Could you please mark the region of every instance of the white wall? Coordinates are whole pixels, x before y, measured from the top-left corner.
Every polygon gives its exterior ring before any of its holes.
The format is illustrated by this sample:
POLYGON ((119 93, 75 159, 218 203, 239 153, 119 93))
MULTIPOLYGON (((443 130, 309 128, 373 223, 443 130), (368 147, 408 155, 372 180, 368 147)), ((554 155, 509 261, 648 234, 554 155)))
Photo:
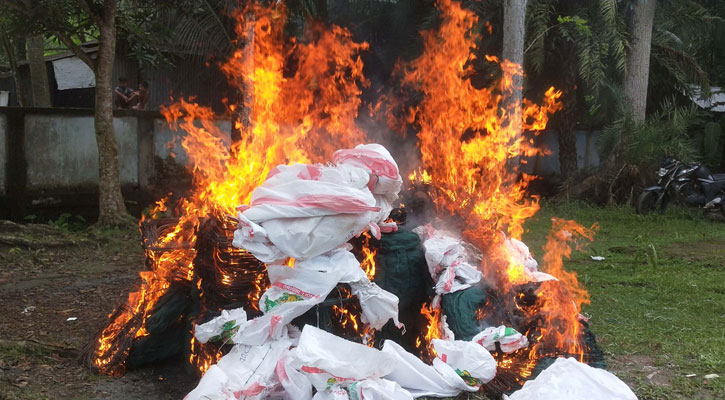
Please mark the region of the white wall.
MULTIPOLYGON (((25 148, 27 164, 27 186, 29 190, 97 185, 99 177, 98 166, 98 153, 96 141, 93 116, 72 116, 27 114, 25 118, 25 148)), ((138 180, 138 160, 137 119, 133 117, 115 117, 114 122, 115 135, 118 143, 121 184, 136 184, 138 180)))

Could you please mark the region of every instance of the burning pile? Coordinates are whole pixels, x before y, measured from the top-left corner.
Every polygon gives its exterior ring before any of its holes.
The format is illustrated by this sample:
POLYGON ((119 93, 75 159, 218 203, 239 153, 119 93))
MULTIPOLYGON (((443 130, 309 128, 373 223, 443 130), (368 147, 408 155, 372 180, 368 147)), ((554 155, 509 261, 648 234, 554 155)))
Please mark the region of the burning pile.
POLYGON ((390 127, 416 130, 422 163, 409 177, 410 188, 401 192, 408 206, 393 210, 402 184, 397 165, 384 146, 363 144, 366 135, 355 123, 365 80, 359 55, 368 45, 355 43, 346 29, 314 27, 308 43, 284 37, 285 8, 282 4, 253 5, 238 14, 238 34, 243 45, 221 69, 244 90, 244 104, 230 104, 231 113, 243 109, 247 118, 233 122, 241 137, 233 140, 216 126, 210 109, 182 100, 163 110, 170 125, 186 132, 181 142, 190 159, 194 189, 168 212, 166 199, 159 201, 154 213, 173 213, 174 218, 141 221, 148 271, 141 273, 142 286, 109 316, 110 322, 87 347, 87 362, 96 371, 112 374, 183 351, 204 378, 188 398, 262 398, 283 389, 293 399, 321 398, 337 395, 396 398, 427 395, 452 396, 463 390, 499 394, 514 390, 558 357, 569 357, 601 367, 603 360, 580 312, 589 295, 562 263, 575 245, 592 240, 594 232, 571 221, 554 220, 540 267, 521 240, 523 222, 538 211, 538 200, 525 194, 532 177, 518 172, 517 163, 539 151, 519 133, 524 130, 537 134, 545 128, 549 114, 559 109, 559 92, 550 88, 541 103, 506 104, 520 66, 485 55, 487 62, 500 64, 501 78, 492 88, 475 88, 471 82, 479 37, 471 32, 477 16, 450 0, 440 0, 441 26, 424 34, 424 53, 410 64, 397 67, 403 90, 422 92, 422 100, 407 109, 404 101, 389 102, 387 115, 390 127), (435 210, 436 220, 405 224, 428 214, 426 202, 435 210))

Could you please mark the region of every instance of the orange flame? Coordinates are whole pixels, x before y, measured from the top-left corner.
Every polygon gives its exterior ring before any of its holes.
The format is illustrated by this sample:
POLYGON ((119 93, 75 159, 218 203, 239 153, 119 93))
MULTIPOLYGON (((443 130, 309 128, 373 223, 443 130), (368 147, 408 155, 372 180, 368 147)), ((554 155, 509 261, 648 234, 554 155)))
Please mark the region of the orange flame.
POLYGON ((441 326, 441 311, 440 307, 434 308, 432 305, 424 304, 421 308, 421 314, 425 316, 428 322, 425 332, 422 332, 420 336, 416 339, 416 347, 421 350, 422 354, 426 359, 431 360, 435 357, 435 351, 431 344, 432 339, 437 339, 442 337, 441 326))
MULTIPOLYGON (((547 344, 572 355, 578 355, 581 361, 584 353, 580 340, 582 326, 579 322, 579 313, 583 304, 589 304, 589 294, 583 286, 578 282, 576 272, 568 271, 563 268, 563 257, 570 258, 572 249, 571 245, 572 241, 578 250, 582 247, 581 238, 591 242, 598 227, 595 223, 589 230, 574 221, 554 218, 552 222, 552 228, 544 247, 545 253, 543 257, 543 270, 559 279, 556 284, 544 281, 537 292, 539 309, 539 314, 545 318, 545 322, 541 326, 541 333, 542 337, 539 343, 539 347, 547 344)), ((535 345, 531 352, 540 350, 535 345)))
POLYGON ((363 244, 362 251, 363 259, 360 263, 361 267, 365 272, 369 280, 374 280, 376 270, 375 255, 377 254, 377 250, 372 248, 370 242, 371 236, 367 231, 363 235, 362 246, 363 244))
MULTIPOLYGON (((562 93, 552 88, 547 89, 540 106, 524 99, 521 108, 511 102, 515 76, 524 74, 520 65, 492 56, 481 57, 478 45, 481 36, 472 30, 478 21, 477 16, 458 2, 440 0, 436 3, 441 12, 441 23, 438 30, 422 32, 424 47, 423 54, 406 66, 399 64, 396 69, 402 73, 402 84, 424 93, 422 100, 396 117, 391 106, 388 112, 388 120, 393 129, 409 126, 416 126, 423 167, 409 175, 410 182, 424 184, 438 210, 460 217, 464 237, 485 253, 482 269, 488 281, 505 294, 510 307, 522 308, 517 304, 515 287, 529 281, 523 265, 510 254, 506 241, 507 237, 521 239, 524 222, 539 210, 538 198, 526 194, 533 177, 519 172, 520 158, 542 154, 521 131, 527 131, 537 135, 545 128, 550 114, 562 108, 559 99, 562 93), (501 77, 489 88, 476 88, 471 79, 477 72, 473 67, 484 63, 498 65, 501 77)), ((581 353, 579 324, 576 318, 582 303, 588 301, 588 294, 576 279, 576 275, 562 269, 561 255, 568 256, 567 240, 558 233, 547 244, 544 260, 546 271, 558 278, 559 282, 545 282, 541 284, 535 309, 526 310, 530 316, 543 315, 545 320, 531 349, 499 357, 500 368, 521 368, 520 358, 528 354, 529 360, 520 371, 521 378, 529 374, 541 352, 554 347, 560 351, 577 354, 581 353)), ((428 331, 419 341, 419 347, 429 344, 430 338, 440 334, 437 323, 440 317, 436 310, 425 307, 421 311, 429 320, 428 331)), ((591 239, 591 231, 569 223, 555 222, 556 232, 565 231, 591 239)))
POLYGON ((340 306, 334 305, 332 308, 333 313, 339 320, 341 328, 346 328, 349 326, 355 332, 359 332, 358 317, 348 309, 340 306))
POLYGON ((442 14, 442 22, 437 31, 423 31, 424 52, 407 67, 397 66, 403 73, 403 84, 417 88, 425 94, 422 101, 405 114, 406 122, 419 126, 418 139, 424 169, 411 173, 410 180, 431 184, 430 193, 438 209, 464 218, 466 224, 464 235, 478 247, 498 254, 499 262, 485 266, 488 277, 499 280, 508 266, 508 257, 500 249, 503 236, 496 233, 503 230, 513 237, 519 238, 523 232, 522 223, 538 211, 538 198, 526 198, 526 190, 533 177, 524 174, 520 179, 516 168, 512 168, 512 161, 521 156, 532 156, 540 152, 520 134, 518 127, 536 134, 546 126, 548 115, 561 108, 560 92, 551 87, 544 96, 543 105, 539 106, 525 100, 520 112, 506 103, 513 90, 513 76, 522 74, 521 67, 505 60, 499 63, 497 57, 485 56, 488 62, 500 64, 501 78, 490 88, 475 88, 470 78, 474 73, 473 62, 478 51, 476 42, 481 38, 471 30, 477 22, 476 14, 449 0, 439 0, 438 5, 442 14))
MULTIPOLYGON (((158 239, 157 245, 178 248, 154 257, 152 271, 141 273, 142 282, 138 290, 129 294, 127 301, 128 309, 116 316, 102 332, 93 352, 93 363, 100 372, 108 372, 115 353, 129 349, 114 349, 114 340, 132 325, 133 337, 146 335, 145 322, 157 301, 177 278, 191 280, 193 275, 194 244, 200 219, 214 215, 221 216, 234 214, 236 205, 248 203, 252 190, 264 181, 270 170, 277 165, 298 162, 312 162, 328 159, 334 150, 363 142, 364 134, 355 124, 360 103, 360 87, 368 84, 362 73, 362 62, 358 54, 368 48, 367 43, 355 43, 346 29, 334 26, 330 31, 313 26, 305 43, 286 39, 283 32, 287 9, 281 4, 262 5, 253 4, 237 15, 237 29, 242 47, 221 67, 232 83, 246 89, 249 124, 234 124, 242 133, 242 140, 230 144, 229 134, 215 122, 216 117, 210 108, 200 106, 190 101, 182 100, 161 109, 171 128, 186 131, 180 143, 189 158, 189 169, 193 178, 193 190, 177 206, 174 213, 180 216, 178 225, 158 239), (287 69, 290 59, 296 62, 292 73, 287 69), (140 324, 133 325, 140 317, 140 324)), ((250 303, 255 305, 265 288, 263 276, 257 276, 249 296, 250 303)), ((201 358, 198 343, 192 341, 192 357, 201 358)), ((202 370, 208 369, 209 362, 190 360, 202 370)), ((165 211, 165 201, 160 201, 154 211, 165 211)), ((239 105, 231 104, 228 108, 233 112, 239 105)))

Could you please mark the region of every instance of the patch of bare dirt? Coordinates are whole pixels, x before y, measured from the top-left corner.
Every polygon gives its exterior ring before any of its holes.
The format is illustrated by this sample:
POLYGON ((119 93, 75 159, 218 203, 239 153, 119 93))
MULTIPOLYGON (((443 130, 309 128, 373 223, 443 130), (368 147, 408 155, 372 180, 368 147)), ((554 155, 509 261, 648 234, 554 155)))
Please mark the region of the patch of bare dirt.
POLYGON ((0 399, 38 399, 55 398, 92 399, 180 399, 194 386, 199 378, 187 372, 186 363, 180 359, 130 372, 120 379, 95 375, 81 365, 78 356, 92 335, 104 326, 107 316, 131 289, 139 283, 138 272, 144 268, 144 256, 140 244, 138 231, 92 231, 76 234, 43 230, 41 237, 33 237, 39 233, 24 232, 20 241, 0 243, 0 399), (57 246, 36 246, 54 236, 62 239, 57 246))

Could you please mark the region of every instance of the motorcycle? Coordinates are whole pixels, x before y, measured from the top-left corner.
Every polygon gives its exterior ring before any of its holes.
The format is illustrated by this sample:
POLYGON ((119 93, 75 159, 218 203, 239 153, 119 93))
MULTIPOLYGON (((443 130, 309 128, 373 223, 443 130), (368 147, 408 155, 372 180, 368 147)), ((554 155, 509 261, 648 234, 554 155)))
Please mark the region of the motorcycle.
POLYGON ((664 212, 671 198, 678 200, 687 205, 701 207, 708 209, 719 209, 725 217, 725 174, 712 174, 704 165, 696 163, 690 164, 672 159, 666 159, 662 163, 657 173, 658 177, 657 185, 646 188, 639 197, 636 206, 637 214, 646 214, 653 211, 664 212))

